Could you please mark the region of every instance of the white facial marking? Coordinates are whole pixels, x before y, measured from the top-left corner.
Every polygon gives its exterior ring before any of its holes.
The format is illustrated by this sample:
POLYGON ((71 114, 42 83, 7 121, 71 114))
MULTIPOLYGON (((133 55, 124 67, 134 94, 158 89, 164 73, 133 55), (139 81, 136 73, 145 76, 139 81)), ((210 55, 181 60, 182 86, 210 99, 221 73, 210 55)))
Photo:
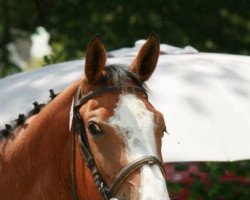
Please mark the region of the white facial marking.
POLYGON ((168 193, 166 183, 163 178, 162 173, 158 166, 154 165, 152 166, 143 166, 142 169, 141 183, 140 188, 141 196, 141 200, 168 200, 170 199, 168 193))
POLYGON ((122 135, 126 144, 127 158, 129 162, 141 157, 151 155, 158 157, 155 144, 154 130, 155 126, 154 121, 154 114, 146 109, 144 103, 140 100, 133 94, 120 95, 120 99, 115 110, 115 115, 109 118, 109 124, 115 126, 119 131, 122 135))
MULTIPOLYGON (((125 94, 121 95, 113 116, 109 118, 108 123, 113 126, 121 133, 125 143, 126 147, 126 155, 129 162, 131 162, 136 159, 141 158, 145 156, 153 156, 158 157, 155 138, 154 131, 156 126, 155 124, 154 113, 148 110, 144 104, 136 95, 132 94, 125 94)), ((141 168, 141 182, 140 186, 141 200, 169 200, 168 194, 165 181, 159 167, 155 165, 151 166, 146 165, 141 168)))

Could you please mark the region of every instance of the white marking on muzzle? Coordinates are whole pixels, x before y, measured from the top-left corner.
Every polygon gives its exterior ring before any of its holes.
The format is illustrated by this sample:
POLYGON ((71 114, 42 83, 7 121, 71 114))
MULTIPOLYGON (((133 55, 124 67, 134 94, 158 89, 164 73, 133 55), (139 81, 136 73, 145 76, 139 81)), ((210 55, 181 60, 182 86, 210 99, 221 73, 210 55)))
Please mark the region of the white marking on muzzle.
MULTIPOLYGON (((154 113, 148 110, 142 101, 136 95, 132 94, 125 94, 120 96, 120 98, 114 111, 115 111, 114 115, 108 119, 108 123, 113 126, 117 128, 122 135, 126 146, 126 155, 129 162, 131 162, 136 159, 141 158, 147 156, 153 156, 158 157, 154 132, 156 126, 154 118, 154 113)), ((140 191, 141 195, 140 200, 157 200, 161 199, 167 200, 169 199, 167 190, 164 178, 158 166, 154 165, 155 166, 144 166, 142 167, 140 191)))
POLYGON ((144 166, 142 167, 141 176, 141 184, 140 186, 141 198, 139 199, 144 200, 169 200, 169 197, 168 192, 166 188, 166 182, 165 182, 161 171, 158 166, 154 165, 155 166, 144 166))

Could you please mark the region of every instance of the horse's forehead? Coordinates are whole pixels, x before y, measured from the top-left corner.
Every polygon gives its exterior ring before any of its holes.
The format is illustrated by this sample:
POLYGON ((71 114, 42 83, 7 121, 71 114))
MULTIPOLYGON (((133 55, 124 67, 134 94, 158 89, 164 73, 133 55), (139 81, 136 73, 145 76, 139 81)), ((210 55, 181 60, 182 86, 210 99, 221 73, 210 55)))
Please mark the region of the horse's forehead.
POLYGON ((85 112, 83 112, 87 120, 88 119, 93 117, 97 118, 103 122, 105 122, 109 119, 108 118, 114 115, 114 111, 119 100, 119 95, 117 94, 107 93, 109 94, 105 94, 105 96, 99 96, 98 98, 89 100, 86 106, 84 107, 83 108, 85 112))
POLYGON ((136 120, 137 121, 143 123, 146 119, 146 121, 151 120, 152 122, 152 118, 154 114, 154 113, 147 108, 144 101, 136 96, 135 94, 123 94, 119 96, 119 99, 116 104, 113 111, 114 117, 115 119, 116 117, 116 123, 117 123, 121 122, 123 126, 133 126, 132 122, 136 120))
MULTIPOLYGON (((133 116, 132 115, 138 116, 146 110, 149 110, 145 107, 148 105, 150 106, 150 104, 145 101, 141 100, 144 98, 142 94, 140 99, 136 94, 129 93, 121 94, 112 93, 108 93, 104 95, 106 96, 101 96, 95 99, 91 99, 87 104, 84 109, 86 114, 90 113, 94 111, 96 115, 105 116, 106 116, 106 118, 102 117, 104 119, 108 120, 108 118, 114 115, 118 115, 122 113, 123 116, 127 116, 127 119, 129 119, 128 115, 129 116, 133 116)), ((152 109, 151 112, 153 112, 152 109)))
POLYGON ((154 112, 150 111, 145 105, 144 101, 133 94, 123 94, 125 95, 120 95, 120 97, 116 107, 114 110, 114 115, 108 119, 108 123, 116 128, 123 138, 126 146, 128 160, 133 160, 145 156, 151 155, 157 157, 156 144, 154 134, 156 124, 154 118, 154 112))

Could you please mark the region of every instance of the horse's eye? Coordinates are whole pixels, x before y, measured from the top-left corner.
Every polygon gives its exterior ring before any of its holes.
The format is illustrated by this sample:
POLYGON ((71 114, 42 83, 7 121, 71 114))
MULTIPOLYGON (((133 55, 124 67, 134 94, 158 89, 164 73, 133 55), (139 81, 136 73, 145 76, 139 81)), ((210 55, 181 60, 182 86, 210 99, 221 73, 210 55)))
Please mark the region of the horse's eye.
POLYGON ((102 129, 99 127, 99 125, 94 122, 89 122, 87 126, 88 129, 92 135, 102 135, 103 133, 102 129))

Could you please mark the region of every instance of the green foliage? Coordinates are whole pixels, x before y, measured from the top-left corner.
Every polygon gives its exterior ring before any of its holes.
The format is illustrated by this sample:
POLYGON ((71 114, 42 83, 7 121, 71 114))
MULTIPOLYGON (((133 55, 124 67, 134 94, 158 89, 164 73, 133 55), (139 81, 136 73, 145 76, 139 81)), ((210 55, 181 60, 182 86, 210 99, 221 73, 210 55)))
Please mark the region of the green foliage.
MULTIPOLYGON (((250 199, 250 189, 249 191, 250 183, 250 171, 249 173, 250 165, 250 161, 243 161, 239 162, 211 162, 197 163, 200 172, 195 174, 189 173, 192 180, 192 184, 190 184, 179 182, 169 182, 168 187, 169 191, 178 199, 178 195, 181 195, 182 190, 188 190, 188 194, 185 198, 189 200, 232 200, 230 199, 245 200, 250 199)), ((180 165, 182 171, 188 170, 189 166, 189 163, 182 164, 178 163, 175 167, 176 172, 180 171, 180 165)))
MULTIPOLYGON (((122 0, 117 0, 102 2, 95 0, 87 0, 83 1, 77 0, 54 1, 50 0, 19 1, 19 3, 13 0, 1 0, 0 19, 0 44, 1 50, 6 49, 6 45, 19 37, 12 30, 21 30, 30 34, 35 31, 37 26, 44 26, 49 32, 51 36, 50 42, 54 52, 52 60, 56 62, 79 58, 83 55, 89 40, 97 33, 102 33, 105 45, 109 50, 128 46, 133 46, 134 41, 141 38, 146 38, 151 31, 157 32, 162 42, 178 46, 192 45, 201 51, 223 52, 239 54, 250 54, 250 0, 205 0, 201 1, 197 0, 186 1, 182 0, 157 0, 153 1, 147 0, 140 0, 129 2, 122 0)), ((2 68, 8 68, 12 66, 5 62, 1 62, 2 68)))
POLYGON ((11 62, 9 58, 10 58, 10 51, 9 53, 8 49, 4 48, 0 51, 0 56, 1 60, 0 65, 0 77, 1 77, 15 73, 20 72, 21 72, 21 69, 12 62, 11 62), (5 63, 8 67, 4 67, 1 63, 5 63))
MULTIPOLYGON (((240 54, 250 54, 250 0, 179 0, 138 0, 134 1, 114 0, 110 1, 88 0, 83 1, 79 0, 60 0, 56 1, 48 0, 22 0, 18 1, 14 0, 0 0, 0 76, 4 76, 8 74, 20 71, 20 69, 11 61, 7 45, 12 42, 16 41, 21 36, 14 30, 20 30, 30 34, 34 33, 38 26, 44 26, 51 36, 50 44, 53 50, 53 55, 44 57, 44 63, 49 64, 62 61, 81 58, 84 54, 88 41, 97 33, 101 33, 103 38, 104 43, 108 50, 129 46, 133 46, 135 41, 141 38, 145 38, 153 31, 157 32, 162 43, 167 43, 173 45, 182 47, 190 44, 201 51, 220 52, 240 54)), ((206 184, 197 176, 192 176, 193 184, 189 186, 183 184, 169 183, 170 191, 175 193, 186 187, 190 190, 189 199, 197 199, 201 198, 205 200, 234 199, 250 199, 249 184, 245 185, 239 182, 223 182, 219 181, 220 177, 227 171, 231 171, 237 175, 250 178, 250 161, 245 162, 227 163, 201 163, 200 169, 209 174, 210 184, 206 184)), ((178 171, 186 170, 188 166, 180 164, 177 167, 178 171)))

